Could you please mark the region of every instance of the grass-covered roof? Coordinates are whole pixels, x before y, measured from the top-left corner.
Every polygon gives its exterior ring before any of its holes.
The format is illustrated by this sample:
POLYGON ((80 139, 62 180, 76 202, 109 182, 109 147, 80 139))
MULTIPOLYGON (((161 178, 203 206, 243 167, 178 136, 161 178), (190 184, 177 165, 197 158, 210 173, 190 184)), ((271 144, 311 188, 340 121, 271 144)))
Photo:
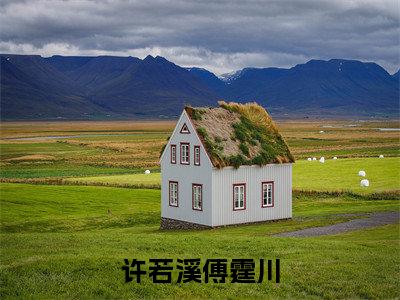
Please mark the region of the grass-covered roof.
POLYGON ((199 107, 201 108, 186 107, 185 109, 192 121, 215 167, 220 168, 227 166, 233 166, 237 168, 242 165, 264 165, 274 163, 285 163, 294 162, 294 159, 286 143, 278 131, 271 118, 264 108, 255 103, 238 104, 238 103, 220 101, 218 108, 199 107))

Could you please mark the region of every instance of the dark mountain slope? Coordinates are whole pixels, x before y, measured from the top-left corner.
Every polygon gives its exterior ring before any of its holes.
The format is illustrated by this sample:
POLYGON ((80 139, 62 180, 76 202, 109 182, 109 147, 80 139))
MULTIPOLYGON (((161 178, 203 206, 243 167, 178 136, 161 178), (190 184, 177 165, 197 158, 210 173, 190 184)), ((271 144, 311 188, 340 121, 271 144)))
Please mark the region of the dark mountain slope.
POLYGON ((400 70, 397 71, 397 72, 392 75, 392 78, 396 81, 398 82, 396 83, 399 83, 400 77, 400 70))
MULTIPOLYGON (((126 69, 137 66, 141 63, 140 59, 133 57, 122 57, 100 56, 98 57, 92 57, 88 59, 80 60, 79 57, 58 57, 57 66, 61 65, 61 60, 65 60, 63 66, 58 70, 64 70, 65 74, 79 85, 85 87, 87 92, 93 90, 111 80, 121 75, 126 69), (66 67, 70 62, 74 67, 67 69, 66 67)), ((53 57, 47 59, 52 65, 54 63, 53 57)))
POLYGON ((163 114, 170 116, 180 113, 185 104, 200 105, 214 104, 217 99, 217 95, 198 78, 184 69, 159 56, 155 58, 150 56, 143 60, 132 57, 69 57, 57 56, 49 58, 44 58, 37 56, 1 55, 1 89, 2 93, 1 106, 3 119, 29 119, 40 118, 44 119, 63 118, 73 119, 80 118, 94 118, 158 117, 163 114))
POLYGON ((273 91, 275 94, 275 99, 285 99, 288 105, 302 109, 302 107, 319 109, 320 108, 325 111, 334 110, 341 112, 366 114, 371 113, 384 113, 397 107, 395 99, 398 99, 399 89, 394 85, 390 79, 390 75, 381 67, 372 63, 362 63, 357 61, 335 60, 328 61, 311 61, 307 64, 295 66, 288 77, 280 79, 273 87, 269 87, 261 92, 264 95, 271 95, 271 100, 274 99, 273 91))
POLYGON ((59 71, 65 74, 67 74, 81 67, 93 59, 93 57, 85 56, 66 56, 54 55, 54 56, 46 58, 42 58, 50 64, 59 71))
POLYGON ((24 119, 47 118, 81 118, 88 114, 102 114, 101 109, 87 100, 84 96, 84 91, 76 86, 69 78, 48 64, 39 56, 30 56, 9 55, 5 56, 1 56, 1 119, 24 119))
POLYGON ((226 80, 227 88, 225 93, 225 97, 232 99, 237 99, 241 101, 250 101, 253 99, 259 101, 258 92, 262 90, 264 87, 269 86, 276 80, 288 74, 289 70, 280 68, 246 68, 242 70, 241 69, 240 74, 236 73, 234 80, 226 80))
POLYGON ((161 57, 157 57, 147 56, 139 65, 128 69, 120 76, 112 80, 91 95, 93 102, 103 107, 119 113, 124 114, 135 109, 144 115, 154 116, 154 114, 162 114, 166 115, 179 114, 184 104, 199 105, 207 105, 214 104, 217 99, 216 95, 196 77, 184 69, 172 63, 161 57))
POLYGON ((226 91, 226 84, 215 75, 211 72, 205 69, 201 68, 192 67, 190 68, 186 68, 189 72, 197 77, 207 86, 212 90, 218 94, 220 95, 224 95, 226 91))
POLYGON ((363 63, 358 61, 342 60, 333 59, 329 61, 312 60, 305 64, 301 64, 287 70, 278 69, 271 72, 271 76, 266 77, 262 80, 252 80, 253 84, 246 82, 240 77, 230 84, 236 88, 236 92, 229 91, 229 98, 234 100, 249 101, 253 99, 277 113, 289 113, 300 112, 304 113, 321 112, 325 114, 368 114, 393 112, 398 111, 399 88, 384 69, 373 63, 363 63))
POLYGON ((243 102, 256 101, 275 114, 334 116, 357 116, 384 115, 399 116, 399 72, 391 76, 377 64, 346 60, 334 59, 328 61, 312 60, 289 69, 273 68, 246 68, 226 76, 222 80, 209 71, 198 68, 182 68, 163 58, 149 56, 142 60, 132 57, 114 57, 110 56, 90 57, 71 57, 55 56, 48 58, 25 55, 1 55, 1 119, 49 119, 60 118, 73 119, 118 118, 174 116, 178 115, 186 104, 197 106, 215 105, 217 100, 222 99, 243 102))

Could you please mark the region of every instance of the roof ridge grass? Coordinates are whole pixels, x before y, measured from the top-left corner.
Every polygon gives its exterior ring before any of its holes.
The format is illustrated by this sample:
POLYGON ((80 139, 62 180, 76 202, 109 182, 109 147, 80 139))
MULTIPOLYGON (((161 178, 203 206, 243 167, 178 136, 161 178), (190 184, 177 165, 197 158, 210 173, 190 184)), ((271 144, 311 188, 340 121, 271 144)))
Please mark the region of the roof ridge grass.
POLYGON ((202 116, 207 113, 207 109, 216 109, 214 108, 200 108, 186 107, 185 109, 189 116, 194 121, 196 129, 215 167, 220 168, 227 166, 234 166, 236 169, 242 165, 264 165, 274 163, 290 163, 294 162, 294 158, 272 119, 265 109, 255 102, 242 104, 233 102, 228 103, 224 101, 218 101, 219 107, 230 113, 237 115, 236 120, 240 120, 231 124, 227 124, 232 132, 231 137, 231 141, 225 141, 225 143, 233 143, 237 150, 234 154, 227 155, 224 151, 224 142, 219 141, 217 136, 213 136, 213 128, 205 128, 202 124, 202 116))

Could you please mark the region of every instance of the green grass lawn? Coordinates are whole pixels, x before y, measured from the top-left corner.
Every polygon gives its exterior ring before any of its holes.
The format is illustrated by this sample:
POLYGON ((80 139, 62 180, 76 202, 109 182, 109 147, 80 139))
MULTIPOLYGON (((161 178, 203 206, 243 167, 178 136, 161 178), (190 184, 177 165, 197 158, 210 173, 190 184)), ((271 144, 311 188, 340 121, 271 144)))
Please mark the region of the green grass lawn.
POLYGON ((156 173, 146 174, 142 173, 140 174, 130 174, 99 176, 92 176, 76 178, 77 177, 69 178, 65 179, 66 182, 77 183, 84 183, 96 185, 97 184, 101 185, 122 186, 156 186, 160 187, 161 181, 161 173, 156 173))
POLYGON ((10 179, 26 179, 62 177, 83 176, 89 176, 111 174, 125 174, 142 172, 142 170, 136 168, 114 167, 101 166, 81 165, 75 165, 70 163, 57 162, 53 163, 19 164, 13 164, 0 167, 0 177, 10 179))
MULTIPOLYGON (((332 191, 344 190, 359 193, 373 193, 391 190, 400 190, 400 157, 392 157, 383 159, 373 158, 365 158, 339 159, 335 161, 331 159, 327 159, 324 164, 317 161, 309 162, 305 160, 298 160, 293 166, 293 188, 303 190, 332 191), (363 177, 357 176, 360 170, 366 171, 366 177, 370 182, 370 187, 360 187, 360 181, 363 177)), ((105 176, 96 176, 66 179, 66 181, 75 182, 82 182, 92 184, 100 183, 101 184, 136 186, 140 185, 147 186, 159 185, 161 178, 160 173, 153 173, 151 174, 129 174, 105 176)))
POLYGON ((297 189, 312 190, 347 190, 359 193, 363 193, 380 192, 390 190, 400 190, 400 157, 391 157, 382 159, 376 158, 364 158, 342 159, 334 160, 330 159, 326 159, 324 164, 317 161, 310 162, 305 160, 300 160, 295 163, 293 167, 293 188, 297 189), (360 182, 363 177, 358 176, 359 170, 363 170, 367 173, 365 178, 370 181, 370 187, 361 187, 360 182))
POLYGON ((391 225, 339 235, 313 238, 285 238, 270 236, 275 233, 314 226, 321 226, 360 217, 348 213, 360 213, 398 210, 398 200, 363 200, 359 197, 344 196, 336 197, 299 196, 294 198, 294 219, 262 224, 229 227, 200 231, 159 231, 160 215, 160 190, 139 190, 104 187, 50 186, 39 186, 24 184, 1 184, 1 241, 0 296, 47 298, 140 298, 147 297, 158 298, 173 297, 196 298, 210 297, 237 298, 259 297, 282 298, 396 298, 399 292, 399 275, 397 267, 400 262, 399 239, 399 225, 391 225), (145 276, 141 284, 131 283, 125 284, 121 268, 124 258, 136 258, 146 260, 150 258, 198 258, 250 258, 281 259, 281 284, 266 281, 262 284, 154 284, 145 276))

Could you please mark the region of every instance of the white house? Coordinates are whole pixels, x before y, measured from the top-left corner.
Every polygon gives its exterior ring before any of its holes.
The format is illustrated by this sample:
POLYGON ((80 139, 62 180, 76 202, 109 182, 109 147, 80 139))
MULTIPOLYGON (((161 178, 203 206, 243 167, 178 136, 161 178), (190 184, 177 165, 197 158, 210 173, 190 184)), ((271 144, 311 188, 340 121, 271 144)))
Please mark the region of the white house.
POLYGON ((161 228, 194 228, 211 227, 292 218, 292 164, 294 160, 285 142, 266 111, 255 103, 241 104, 220 102, 220 108, 198 108, 186 107, 182 113, 172 134, 160 157, 162 183, 161 190, 161 228))

